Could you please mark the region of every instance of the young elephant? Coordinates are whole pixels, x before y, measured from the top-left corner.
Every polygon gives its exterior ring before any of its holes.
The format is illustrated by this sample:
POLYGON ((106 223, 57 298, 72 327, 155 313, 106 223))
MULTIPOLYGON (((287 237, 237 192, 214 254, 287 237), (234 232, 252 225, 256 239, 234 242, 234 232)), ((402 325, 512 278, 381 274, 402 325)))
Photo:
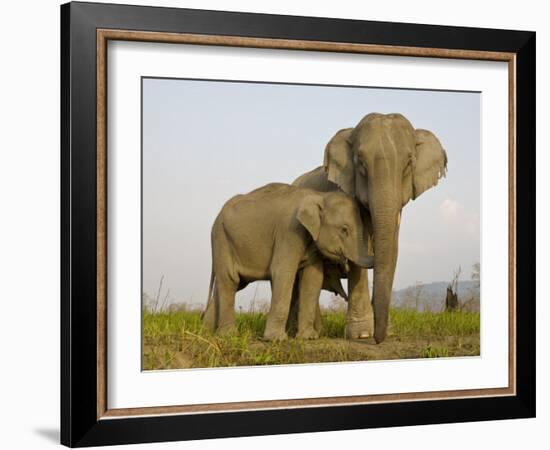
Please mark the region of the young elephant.
POLYGON ((272 298, 264 335, 266 340, 281 340, 287 337, 285 329, 295 278, 300 275, 298 327, 298 338, 313 338, 318 335, 313 326, 320 293, 323 284, 323 257, 345 267, 349 260, 362 267, 372 267, 373 258, 367 255, 367 248, 362 239, 363 233, 362 224, 357 206, 350 196, 341 192, 320 193, 312 190, 278 183, 270 184, 244 195, 237 195, 226 203, 217 217, 212 228, 212 271, 207 307, 203 317, 204 324, 211 329, 226 332, 233 330, 235 326, 234 301, 236 292, 255 280, 271 280, 272 298))

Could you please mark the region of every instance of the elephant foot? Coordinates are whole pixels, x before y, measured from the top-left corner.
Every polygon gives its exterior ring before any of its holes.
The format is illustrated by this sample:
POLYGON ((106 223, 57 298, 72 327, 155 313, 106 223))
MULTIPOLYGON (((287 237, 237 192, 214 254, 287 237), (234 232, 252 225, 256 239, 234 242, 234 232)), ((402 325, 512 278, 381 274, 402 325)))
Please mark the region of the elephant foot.
POLYGON ((207 308, 201 315, 201 319, 203 323, 203 327, 210 332, 215 332, 216 328, 216 323, 215 317, 211 308, 207 308))
POLYGON ((203 328, 208 331, 208 332, 213 333, 216 331, 215 323, 213 321, 205 320, 203 318, 203 328))
POLYGON ((366 339, 373 336, 373 331, 372 320, 364 320, 360 321, 346 321, 346 339, 366 339))
POLYGON ((263 336, 263 339, 267 341, 283 341, 288 339, 288 337, 287 333, 283 330, 269 330, 265 329, 263 336))
POLYGON ((309 340, 318 339, 319 337, 319 332, 313 328, 312 328, 301 331, 300 331, 296 334, 296 338, 301 339, 309 340))

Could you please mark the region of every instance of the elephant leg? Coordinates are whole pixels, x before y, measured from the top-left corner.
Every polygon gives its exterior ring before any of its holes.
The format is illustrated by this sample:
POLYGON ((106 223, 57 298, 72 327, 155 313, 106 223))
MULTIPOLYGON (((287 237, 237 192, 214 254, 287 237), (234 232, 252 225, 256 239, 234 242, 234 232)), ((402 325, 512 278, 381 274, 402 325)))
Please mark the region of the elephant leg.
POLYGON ((349 290, 349 297, 346 321, 346 337, 349 339, 355 339, 366 338, 373 335, 374 327, 373 311, 369 293, 368 278, 368 271, 353 264, 348 276, 349 290))
POLYGON ((320 335, 322 331, 322 318, 320 304, 320 300, 318 300, 317 303, 316 307, 314 324, 314 328, 317 332, 319 336, 320 335))
POLYGON ((288 336, 295 336, 297 332, 298 326, 298 313, 299 305, 298 301, 300 285, 300 275, 298 275, 295 280, 294 284, 289 312, 286 327, 286 329, 288 336))
POLYGON ((215 287, 214 285, 211 298, 208 299, 207 306, 203 314, 202 319, 204 327, 208 330, 214 332, 217 326, 217 319, 219 307, 217 303, 217 298, 215 294, 215 287))
POLYGON ((214 291, 214 300, 216 300, 218 307, 218 324, 217 329, 219 333, 225 334, 229 334, 236 331, 235 322, 235 295, 237 290, 238 284, 229 279, 225 279, 221 278, 216 280, 214 291))
POLYGON ((288 317, 293 288, 297 270, 286 270, 281 272, 275 271, 272 275, 272 297, 270 310, 267 317, 266 325, 263 337, 266 340, 285 340, 288 336, 285 329, 288 317))
POLYGON ((316 316, 319 306, 319 298, 323 282, 323 264, 321 260, 304 268, 301 273, 300 280, 300 286, 298 302, 298 331, 296 337, 303 339, 317 339, 319 336, 319 331, 315 329, 315 322, 316 316))
MULTIPOLYGON (((289 336, 293 336, 297 333, 298 325, 298 299, 300 282, 299 278, 297 278, 294 289, 287 324, 287 332, 289 336)), ((318 300, 315 313, 314 328, 318 333, 320 335, 322 331, 322 315, 321 310, 320 303, 318 300)))

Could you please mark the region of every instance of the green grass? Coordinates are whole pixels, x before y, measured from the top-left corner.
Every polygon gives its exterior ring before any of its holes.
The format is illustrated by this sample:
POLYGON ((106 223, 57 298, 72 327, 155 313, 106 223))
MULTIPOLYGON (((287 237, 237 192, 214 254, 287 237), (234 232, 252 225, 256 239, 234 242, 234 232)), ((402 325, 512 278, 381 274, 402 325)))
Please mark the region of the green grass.
POLYGON ((447 348, 443 347, 433 347, 429 345, 424 349, 423 349, 421 353, 421 357, 426 358, 430 358, 447 357, 449 356, 449 352, 447 348))
POLYGON ((334 338, 345 338, 345 328, 346 320, 344 312, 334 312, 326 311, 322 313, 322 319, 323 327, 321 337, 334 338))
POLYGON ((457 336, 464 336, 479 333, 480 327, 480 314, 476 312, 419 312, 414 310, 400 309, 393 309, 390 313, 390 322, 394 333, 402 337, 420 335, 434 337, 457 336))
POLYGON ((143 368, 147 370, 154 369, 282 364, 377 359, 410 358, 416 357, 427 358, 479 354, 479 313, 462 312, 446 313, 419 312, 408 310, 392 310, 390 316, 390 337, 381 345, 368 344, 345 340, 345 312, 323 311, 323 329, 320 339, 313 341, 292 339, 282 342, 266 342, 261 340, 266 320, 266 313, 237 313, 237 333, 229 336, 219 336, 211 333, 203 328, 199 311, 158 312, 143 311, 143 368))

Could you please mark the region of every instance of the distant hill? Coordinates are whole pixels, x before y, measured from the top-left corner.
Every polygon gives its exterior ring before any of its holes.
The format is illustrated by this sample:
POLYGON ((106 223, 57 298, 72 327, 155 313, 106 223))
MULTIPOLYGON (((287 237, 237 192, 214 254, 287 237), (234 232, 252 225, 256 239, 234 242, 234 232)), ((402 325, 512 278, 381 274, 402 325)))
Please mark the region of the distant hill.
MULTIPOLYGON (((423 311, 427 310, 435 312, 443 311, 444 307, 448 282, 440 281, 413 286, 393 291, 392 300, 392 307, 417 309, 423 311)), ((248 295, 236 295, 236 311, 257 311, 268 312, 270 304, 271 292, 269 282, 259 282, 257 291, 253 286, 249 291, 248 295)), ((206 304, 199 302, 189 302, 163 301, 155 302, 153 298, 144 293, 143 303, 145 307, 152 311, 168 310, 173 311, 181 310, 188 311, 202 311, 206 304)), ((467 304, 466 310, 473 311, 479 311, 479 300, 480 292, 474 281, 458 281, 458 300, 461 305, 467 304)), ((326 291, 322 291, 320 301, 321 305, 325 308, 347 308, 344 300, 326 291)), ((344 287, 347 291, 347 283, 344 279, 344 287)), ((372 299, 372 284, 370 290, 372 299)))
MULTIPOLYGON (((421 284, 417 286, 410 286, 406 288, 393 291, 392 306, 398 308, 411 308, 421 310, 428 310, 436 312, 444 310, 446 291, 449 282, 433 282, 431 283, 421 284)), ((467 309, 473 311, 479 311, 479 304, 480 292, 479 288, 474 281, 459 281, 457 292, 460 305, 467 303, 467 309)))

